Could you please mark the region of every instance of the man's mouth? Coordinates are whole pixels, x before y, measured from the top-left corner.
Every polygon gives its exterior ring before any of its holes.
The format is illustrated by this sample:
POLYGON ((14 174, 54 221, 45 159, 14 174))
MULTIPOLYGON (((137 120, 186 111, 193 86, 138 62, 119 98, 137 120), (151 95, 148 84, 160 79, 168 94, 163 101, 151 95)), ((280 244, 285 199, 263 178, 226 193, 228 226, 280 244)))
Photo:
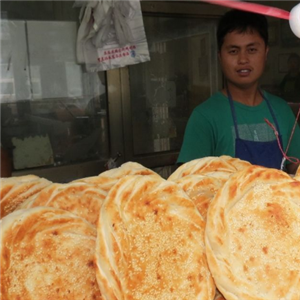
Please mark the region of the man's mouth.
POLYGON ((252 71, 249 69, 241 69, 237 71, 240 75, 247 75, 252 71))

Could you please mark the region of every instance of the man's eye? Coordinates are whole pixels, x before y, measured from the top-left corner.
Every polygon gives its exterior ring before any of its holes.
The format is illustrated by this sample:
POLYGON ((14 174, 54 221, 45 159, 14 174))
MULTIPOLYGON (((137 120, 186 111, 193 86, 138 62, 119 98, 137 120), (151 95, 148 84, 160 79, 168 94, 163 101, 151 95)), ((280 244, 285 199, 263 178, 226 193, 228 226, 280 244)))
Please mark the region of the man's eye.
POLYGON ((258 52, 257 51, 257 49, 255 48, 249 48, 249 52, 252 53, 258 52))
POLYGON ((237 54, 237 50, 235 49, 231 49, 233 50, 229 50, 229 54, 237 54))

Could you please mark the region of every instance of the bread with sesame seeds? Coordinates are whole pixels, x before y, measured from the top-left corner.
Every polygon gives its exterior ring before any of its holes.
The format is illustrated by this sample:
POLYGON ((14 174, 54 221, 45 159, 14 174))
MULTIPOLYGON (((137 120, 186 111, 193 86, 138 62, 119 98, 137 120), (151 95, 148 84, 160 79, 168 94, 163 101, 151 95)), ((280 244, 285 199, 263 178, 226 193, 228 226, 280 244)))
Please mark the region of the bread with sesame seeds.
POLYGON ((204 249, 204 221, 194 204, 181 188, 176 184, 154 176, 128 175, 118 181, 110 191, 102 206, 98 224, 96 248, 97 279, 103 297, 107 300, 194 300, 214 300, 215 286, 207 265, 204 249))
POLYGON ((252 165, 249 162, 228 156, 224 155, 218 157, 210 156, 197 159, 188 162, 182 165, 174 172, 169 176, 168 180, 174 181, 191 174, 196 175, 196 174, 205 175, 217 178, 226 182, 229 177, 236 172, 252 165))
POLYGON ((63 210, 47 207, 38 207, 16 211, 8 215, 1 220, 0 260, 1 268, 0 299, 44 300, 48 299, 63 300, 102 300, 101 294, 96 279, 94 259, 96 234, 96 229, 89 223, 83 219, 73 214, 63 210))
POLYGON ((207 211, 210 203, 219 189, 224 185, 224 181, 219 179, 215 177, 208 176, 195 174, 193 174, 182 177, 175 181, 187 194, 194 203, 202 216, 206 220, 207 211))
POLYGON ((96 186, 85 182, 73 182, 65 184, 55 183, 48 186, 32 197, 26 200, 23 204, 19 206, 19 209, 41 206, 48 206, 66 210, 86 219, 88 221, 95 226, 97 222, 101 206, 107 194, 107 192, 96 186))
POLYGON ((153 176, 160 177, 157 173, 149 169, 138 163, 129 161, 123 164, 119 167, 101 173, 97 176, 88 177, 77 179, 71 182, 83 182, 87 183, 92 184, 100 188, 107 193, 112 188, 117 181, 125 176, 130 175, 149 175, 153 176))
POLYGON ((1 211, 0 216, 2 218, 12 212, 20 205, 28 199, 40 191, 44 188, 52 183, 52 182, 44 178, 39 177, 34 175, 26 175, 22 176, 17 176, 5 178, 0 178, 0 201, 1 211))
POLYGON ((255 166, 251 166, 231 176, 221 189, 217 193, 210 205, 208 210, 205 236, 206 242, 206 253, 209 266, 217 287, 227 300, 273 300, 278 299, 293 300, 300 299, 300 182, 291 178, 287 173, 278 170, 255 166))
POLYGON ((112 178, 120 179, 127 175, 153 175, 157 177, 160 177, 157 173, 150 169, 136 162, 132 162, 130 161, 121 165, 120 167, 109 170, 98 175, 101 176, 112 178))

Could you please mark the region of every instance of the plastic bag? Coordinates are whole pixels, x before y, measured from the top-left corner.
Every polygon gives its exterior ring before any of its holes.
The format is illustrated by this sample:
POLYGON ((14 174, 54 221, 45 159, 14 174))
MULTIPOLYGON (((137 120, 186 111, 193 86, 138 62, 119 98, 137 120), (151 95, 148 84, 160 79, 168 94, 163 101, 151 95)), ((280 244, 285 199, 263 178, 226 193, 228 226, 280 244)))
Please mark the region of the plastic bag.
POLYGON ((77 5, 82 5, 80 16, 80 24, 77 37, 77 59, 78 63, 85 63, 87 71, 94 72, 118 68, 142 62, 150 61, 150 57, 144 28, 142 14, 139 0, 122 1, 110 0, 96 0, 98 1, 77 2, 77 5))

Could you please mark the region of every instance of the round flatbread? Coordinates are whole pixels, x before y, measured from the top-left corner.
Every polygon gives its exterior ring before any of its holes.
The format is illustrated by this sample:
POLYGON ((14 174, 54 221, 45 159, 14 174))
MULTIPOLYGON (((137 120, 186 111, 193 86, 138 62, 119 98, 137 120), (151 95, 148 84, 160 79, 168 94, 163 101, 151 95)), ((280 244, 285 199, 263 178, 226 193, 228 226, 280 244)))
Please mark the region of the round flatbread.
POLYGON ((23 209, 26 208, 41 206, 46 206, 58 208, 71 212, 85 219, 95 226, 97 222, 101 206, 108 192, 101 190, 101 187, 95 187, 94 185, 83 182, 74 182, 72 183, 64 184, 54 183, 45 188, 33 197, 30 198, 22 204, 19 208, 23 209))
POLYGON ((213 300, 226 300, 222 294, 220 294, 220 293, 217 289, 216 292, 215 299, 213 300))
POLYGON ((0 183, 1 183, 0 187, 0 191, 1 199, 3 199, 10 190, 14 187, 16 183, 21 183, 39 179, 39 177, 34 175, 23 175, 25 176, 12 177, 4 178, 0 178, 0 183))
POLYGON ((84 182, 95 185, 103 190, 103 191, 108 192, 115 185, 117 181, 125 176, 130 175, 151 175, 160 178, 158 174, 150 169, 149 169, 138 163, 134 162, 126 162, 119 167, 101 173, 97 176, 88 177, 75 180, 72 182, 84 182))
POLYGON ((186 193, 195 204, 198 210, 205 220, 206 220, 207 211, 210 203, 219 189, 223 186, 224 182, 218 178, 195 174, 197 175, 188 175, 181 178, 175 181, 186 193))
POLYGON ((188 175, 194 174, 205 175, 217 178, 221 180, 225 183, 232 174, 245 168, 251 165, 249 162, 241 160, 237 158, 233 158, 229 156, 225 156, 215 157, 211 156, 193 160, 182 165, 174 172, 170 176, 167 180, 175 181, 179 179, 188 175))
POLYGON ((300 182, 294 180, 287 174, 278 170, 252 166, 234 174, 217 193, 210 205, 207 216, 206 235, 206 252, 209 266, 217 287, 227 300, 241 299, 246 300, 269 300, 280 299, 291 300, 300 299, 300 182))
POLYGON ((4 178, 0 178, 0 185, 1 203, 0 201, 1 209, 1 218, 2 218, 15 210, 20 205, 28 199, 39 192, 46 187, 49 186, 52 182, 44 178, 39 177, 34 175, 27 175, 23 176, 4 178))
POLYGON ((294 177, 295 179, 300 180, 300 166, 298 166, 297 170, 294 177))
POLYGON ((88 300, 102 300, 101 294, 96 279, 94 259, 96 230, 93 226, 83 219, 66 211, 47 207, 37 207, 31 209, 15 211, 1 220, 1 241, 0 245, 1 263, 1 290, 0 299, 7 299, 38 300, 44 299, 67 300, 83 299, 88 300))
POLYGON ((214 298, 215 286, 207 265, 204 246, 204 221, 194 204, 177 184, 156 177, 135 175, 137 176, 127 176, 119 180, 109 193, 101 209, 98 226, 96 247, 97 277, 101 292, 105 299, 140 300, 144 299, 151 300, 163 299, 170 300, 201 299, 210 300, 214 298))

